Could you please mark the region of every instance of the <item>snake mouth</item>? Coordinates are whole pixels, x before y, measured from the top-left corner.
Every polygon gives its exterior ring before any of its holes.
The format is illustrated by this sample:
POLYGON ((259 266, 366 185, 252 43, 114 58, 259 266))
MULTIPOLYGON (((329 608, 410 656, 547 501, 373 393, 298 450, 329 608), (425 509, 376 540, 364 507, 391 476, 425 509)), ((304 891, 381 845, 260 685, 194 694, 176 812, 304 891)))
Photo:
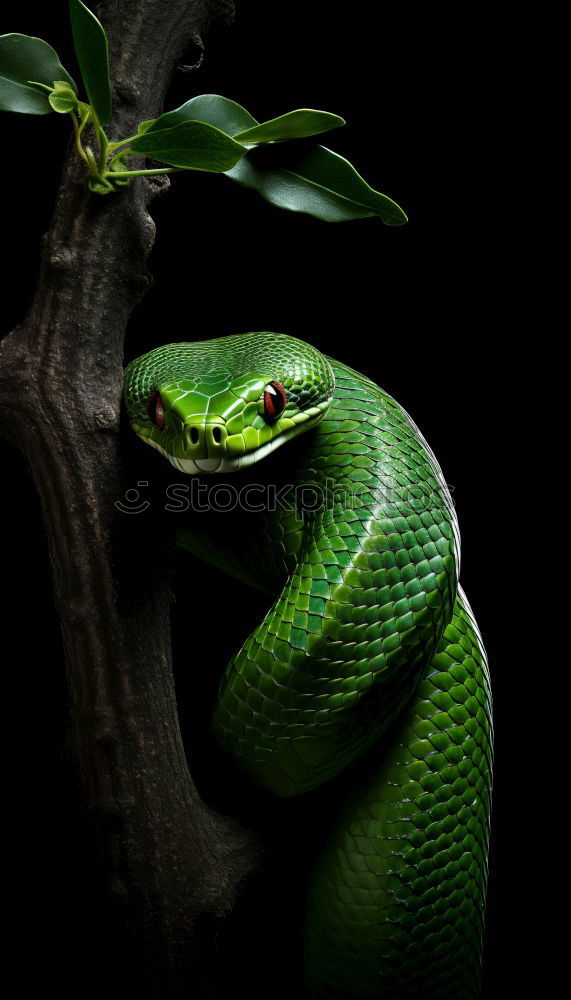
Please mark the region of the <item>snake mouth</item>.
POLYGON ((175 469, 188 475, 229 473, 234 472, 257 463, 291 438, 296 436, 304 429, 303 425, 294 427, 278 435, 268 442, 244 454, 235 456, 223 455, 213 458, 187 458, 174 455, 152 438, 137 432, 137 436, 145 443, 152 447, 165 457, 175 469))

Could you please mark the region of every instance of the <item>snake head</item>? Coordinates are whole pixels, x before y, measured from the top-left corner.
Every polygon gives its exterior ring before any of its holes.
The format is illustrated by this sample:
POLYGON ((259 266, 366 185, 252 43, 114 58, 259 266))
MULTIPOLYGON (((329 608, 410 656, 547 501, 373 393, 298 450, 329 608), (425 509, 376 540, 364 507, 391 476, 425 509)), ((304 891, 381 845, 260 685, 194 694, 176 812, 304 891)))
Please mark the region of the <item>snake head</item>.
POLYGON ((190 474, 228 472, 253 464, 293 437, 313 427, 324 415, 330 405, 334 387, 333 371, 326 357, 305 342, 283 334, 256 332, 225 337, 209 341, 164 345, 132 361, 125 369, 125 401, 132 428, 143 441, 161 452, 177 470, 190 474))

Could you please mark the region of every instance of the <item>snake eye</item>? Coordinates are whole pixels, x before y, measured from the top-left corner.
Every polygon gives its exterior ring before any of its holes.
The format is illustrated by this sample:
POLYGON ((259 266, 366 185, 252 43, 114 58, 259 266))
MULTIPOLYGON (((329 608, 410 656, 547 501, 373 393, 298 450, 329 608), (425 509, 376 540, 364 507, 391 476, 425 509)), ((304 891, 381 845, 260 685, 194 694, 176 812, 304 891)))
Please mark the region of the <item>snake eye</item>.
POLYGON ((161 430, 164 429, 165 423, 165 419, 164 406, 159 392, 155 390, 150 395, 147 402, 147 409, 150 420, 161 430))
POLYGON ((272 381, 266 385, 263 396, 264 403, 265 417, 268 422, 274 422, 281 415, 287 404, 287 396, 285 390, 278 382, 272 381))

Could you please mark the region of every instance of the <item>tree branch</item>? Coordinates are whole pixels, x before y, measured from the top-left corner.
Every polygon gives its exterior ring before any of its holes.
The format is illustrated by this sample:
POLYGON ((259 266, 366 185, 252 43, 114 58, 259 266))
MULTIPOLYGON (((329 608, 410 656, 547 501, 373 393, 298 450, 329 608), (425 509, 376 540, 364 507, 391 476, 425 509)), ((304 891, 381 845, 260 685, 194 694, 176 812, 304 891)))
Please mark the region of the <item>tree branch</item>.
MULTIPOLYGON (((227 911, 251 860, 245 836, 201 802, 188 771, 178 723, 170 656, 170 608, 169 561, 157 529, 145 524, 145 537, 123 516, 119 537, 114 502, 123 495, 119 437, 124 332, 131 313, 150 283, 145 264, 154 240, 154 225, 147 209, 154 192, 169 183, 139 179, 121 193, 104 197, 88 193, 83 164, 71 144, 56 202, 53 220, 44 242, 39 283, 26 321, 1 344, 2 402, 1 430, 25 453, 42 502, 69 679, 75 745, 81 781, 114 896, 124 908, 151 997, 185 996, 205 975, 197 966, 196 918, 201 915, 218 918, 227 911), (152 573, 141 571, 141 550, 152 553, 152 573)), ((200 49, 205 30, 215 18, 232 16, 231 0, 107 0, 99 13, 109 36, 115 100, 112 137, 131 134, 139 121, 159 114, 174 66, 190 41, 200 49)))

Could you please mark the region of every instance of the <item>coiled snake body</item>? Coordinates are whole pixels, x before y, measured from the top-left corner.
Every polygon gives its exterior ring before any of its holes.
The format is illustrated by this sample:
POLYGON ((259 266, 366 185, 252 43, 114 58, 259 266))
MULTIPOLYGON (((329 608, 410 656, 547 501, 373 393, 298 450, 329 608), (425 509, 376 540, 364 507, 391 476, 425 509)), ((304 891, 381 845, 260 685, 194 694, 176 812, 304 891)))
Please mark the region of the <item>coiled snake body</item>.
POLYGON ((191 552, 274 594, 275 600, 266 616, 231 661, 223 680, 212 724, 219 741, 252 778, 283 797, 311 790, 349 768, 373 743, 383 748, 378 768, 344 805, 339 819, 317 861, 309 889, 305 936, 307 983, 312 996, 392 999, 411 998, 461 1000, 478 997, 487 870, 491 773, 491 714, 488 670, 478 628, 458 583, 459 544, 454 508, 435 457, 412 421, 397 403, 370 380, 291 336, 256 332, 200 343, 163 345, 126 366, 125 397, 132 428, 179 470, 190 474, 225 473, 246 468, 256 482, 255 464, 279 448, 267 462, 291 488, 291 503, 264 510, 251 534, 233 531, 230 513, 214 536, 190 527, 178 539, 191 552))

